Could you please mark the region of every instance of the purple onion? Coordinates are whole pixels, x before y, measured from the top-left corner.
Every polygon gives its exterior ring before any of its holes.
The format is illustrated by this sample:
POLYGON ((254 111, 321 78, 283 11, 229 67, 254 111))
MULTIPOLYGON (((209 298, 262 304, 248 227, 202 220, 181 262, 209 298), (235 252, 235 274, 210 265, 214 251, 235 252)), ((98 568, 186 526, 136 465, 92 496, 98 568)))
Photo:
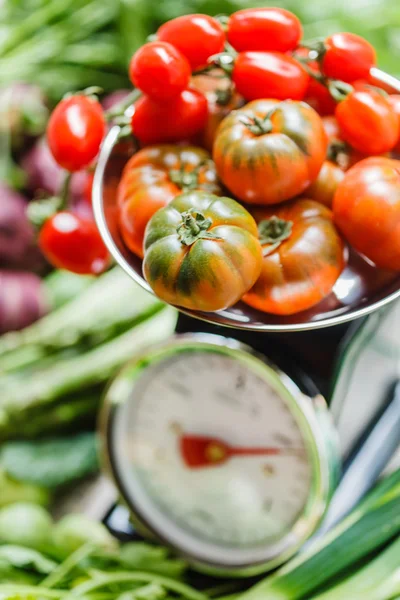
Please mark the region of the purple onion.
POLYGON ((21 329, 32 323, 39 318, 49 310, 45 287, 40 278, 32 273, 13 271, 0 271, 0 333, 21 329))

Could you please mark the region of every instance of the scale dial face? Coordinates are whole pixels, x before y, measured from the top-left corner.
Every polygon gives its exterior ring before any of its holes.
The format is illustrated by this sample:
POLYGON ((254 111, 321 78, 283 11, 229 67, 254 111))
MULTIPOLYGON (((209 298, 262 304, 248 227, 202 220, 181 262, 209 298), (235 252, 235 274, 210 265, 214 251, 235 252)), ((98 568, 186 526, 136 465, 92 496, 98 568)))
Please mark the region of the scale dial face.
POLYGON ((125 498, 138 517, 158 536, 185 554, 197 560, 229 567, 245 566, 272 560, 298 546, 326 507, 315 499, 325 485, 314 432, 309 420, 312 416, 311 401, 302 397, 303 407, 299 401, 301 395, 292 382, 258 359, 242 351, 218 345, 182 341, 134 364, 125 375, 131 387, 126 399, 117 403, 110 430, 109 449, 114 473, 125 498))

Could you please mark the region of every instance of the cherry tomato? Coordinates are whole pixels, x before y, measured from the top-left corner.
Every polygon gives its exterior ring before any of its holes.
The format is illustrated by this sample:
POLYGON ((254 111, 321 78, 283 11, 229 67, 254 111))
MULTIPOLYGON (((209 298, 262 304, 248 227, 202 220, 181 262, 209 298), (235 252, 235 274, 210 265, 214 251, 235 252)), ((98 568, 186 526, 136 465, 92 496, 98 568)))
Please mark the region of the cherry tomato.
POLYGON ((143 242, 144 232, 148 221, 157 210, 165 206, 176 196, 189 189, 206 190, 218 196, 222 193, 214 165, 209 154, 204 149, 188 146, 157 145, 149 147, 141 150, 131 157, 124 169, 118 188, 119 223, 122 236, 127 247, 139 257, 143 259, 143 242))
POLYGON ((146 145, 155 143, 174 142, 189 139, 205 127, 208 115, 207 101, 204 95, 196 90, 186 89, 178 96, 168 102, 162 101, 157 102, 148 96, 144 96, 135 103, 135 110, 131 121, 133 133, 141 143, 146 145))
POLYGON ((177 48, 188 60, 193 70, 197 69, 206 65, 208 60, 212 55, 217 54, 223 51, 225 42, 225 34, 222 25, 214 18, 204 14, 192 14, 180 16, 165 23, 158 29, 157 36, 160 41, 168 42, 177 48))
POLYGON ((339 183, 344 179, 345 174, 341 168, 336 164, 330 161, 325 161, 316 179, 304 193, 306 197, 319 202, 330 208, 332 207, 333 198, 339 183))
POLYGON ((236 58, 232 74, 232 78, 239 93, 248 100, 252 100, 268 98, 302 100, 305 95, 309 81, 309 76, 299 63, 291 56, 275 52, 241 52, 236 58))
POLYGON ((390 151, 397 143, 399 136, 399 120, 395 111, 387 99, 380 93, 372 89, 368 90, 356 90, 352 92, 341 102, 337 106, 335 113, 341 132, 341 137, 358 151, 367 155, 378 154, 390 151))
POLYGON ((359 252, 364 255, 382 269, 400 271, 400 161, 386 158, 371 157, 362 161, 350 169, 336 191, 333 204, 334 221, 350 244, 359 252))
POLYGON ((253 204, 272 204, 282 202, 303 192, 317 176, 326 156, 327 142, 321 119, 315 111, 306 104, 292 101, 258 100, 248 104, 242 109, 231 113, 220 125, 214 145, 213 156, 221 180, 234 195, 241 200, 253 204))
POLYGON ((106 129, 104 116, 100 103, 92 98, 82 95, 75 95, 61 101, 56 107, 50 117, 47 127, 47 138, 50 150, 56 162, 65 169, 72 172, 85 168, 92 162, 97 155, 106 129))
POLYGON ((323 72, 327 77, 351 83, 358 79, 368 79, 370 70, 376 63, 376 52, 372 45, 365 39, 353 33, 335 33, 327 38, 324 42, 325 50, 322 61, 322 68, 323 72))
MULTIPOLYGON (((394 94, 388 96, 388 100, 398 117, 399 123, 399 136, 400 134, 400 94, 394 94)), ((400 136, 397 142, 397 143, 393 149, 396 152, 400 152, 400 136)))
POLYGON ((243 297, 243 301, 253 307, 272 314, 289 315, 308 309, 318 303, 330 293, 344 266, 344 253, 343 244, 332 220, 332 213, 328 208, 317 202, 301 198, 274 209, 260 209, 254 213, 258 225, 259 235, 263 250, 263 264, 261 274, 253 288, 243 297))
POLYGON ((333 115, 337 104, 327 88, 321 83, 312 77, 310 77, 304 100, 322 116, 333 115))
POLYGON ((279 8, 264 7, 262 8, 252 8, 239 10, 231 15, 228 22, 228 26, 227 35, 229 43, 239 52, 246 51, 274 51, 285 52, 293 50, 297 47, 302 36, 302 27, 300 21, 294 14, 287 10, 279 8))
POLYGON ((143 265, 144 276, 156 295, 166 302, 193 310, 212 311, 220 310, 233 305, 251 288, 260 274, 262 262, 261 246, 257 238, 257 226, 252 216, 240 204, 229 198, 221 198, 206 192, 194 191, 179 195, 167 206, 158 211, 148 223, 145 236, 145 255, 143 265))
POLYGON ((211 152, 212 150, 218 127, 221 122, 231 111, 242 107, 245 103, 244 99, 232 88, 230 78, 218 78, 204 74, 193 76, 191 86, 204 93, 208 102, 208 119, 205 127, 197 140, 198 144, 202 146, 211 152))
POLYGON ((81 218, 70 212, 64 211, 58 213, 46 221, 39 234, 39 246, 45 256, 53 266, 80 274, 98 274, 104 271, 109 263, 109 255, 96 226, 92 220, 81 218))
POLYGON ((131 60, 129 68, 129 74, 132 84, 147 94, 155 98, 160 98, 169 99, 181 93, 188 85, 191 73, 191 68, 189 63, 183 54, 169 43, 163 42, 149 42, 136 51, 131 60))

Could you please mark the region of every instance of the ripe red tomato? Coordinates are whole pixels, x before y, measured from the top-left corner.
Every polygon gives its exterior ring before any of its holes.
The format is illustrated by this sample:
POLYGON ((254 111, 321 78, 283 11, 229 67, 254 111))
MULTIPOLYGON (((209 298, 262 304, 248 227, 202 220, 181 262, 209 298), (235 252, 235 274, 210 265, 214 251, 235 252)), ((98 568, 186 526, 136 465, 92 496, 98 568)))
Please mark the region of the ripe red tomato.
POLYGON ((188 60, 193 70, 206 66, 208 59, 213 55, 224 51, 225 35, 222 25, 214 18, 204 14, 191 14, 180 16, 165 23, 158 29, 157 36, 160 41, 168 42, 177 48, 188 60))
MULTIPOLYGON (((394 94, 388 96, 388 100, 398 117, 399 123, 399 136, 400 134, 400 94, 394 94)), ((400 136, 397 142, 397 143, 393 149, 396 152, 400 152, 400 136)))
POLYGON ((309 76, 299 63, 295 59, 288 55, 275 52, 241 52, 236 58, 232 75, 233 80, 239 93, 248 100, 271 98, 283 100, 287 99, 300 100, 304 98, 309 82, 309 76))
POLYGON ((239 52, 246 51, 274 51, 285 52, 293 50, 297 47, 302 36, 302 27, 298 18, 291 12, 287 10, 279 8, 264 7, 262 8, 252 8, 239 10, 231 15, 228 22, 228 26, 227 35, 229 43, 239 52))
POLYGON ((259 236, 263 251, 263 263, 261 275, 251 290, 243 297, 243 301, 253 307, 265 312, 281 315, 290 315, 307 309, 318 303, 330 293, 344 266, 343 243, 333 223, 331 210, 321 204, 312 200, 301 198, 275 208, 259 209, 253 213, 258 224, 259 236))
POLYGON ((395 111, 387 99, 377 91, 373 90, 356 89, 337 105, 335 113, 341 132, 341 137, 354 148, 365 155, 379 154, 390 151, 397 143, 399 136, 399 120, 395 111))
POLYGON ((310 77, 304 100, 322 116, 326 116, 333 115, 337 104, 327 88, 321 83, 312 77, 310 77))
POLYGON ((71 172, 80 170, 88 166, 97 155, 106 129, 104 116, 100 103, 92 98, 82 95, 75 95, 61 101, 56 107, 50 117, 47 127, 47 138, 49 147, 56 162, 65 169, 71 172))
POLYGON ((175 98, 167 102, 161 100, 158 102, 148 96, 144 96, 137 101, 131 122, 133 132, 140 142, 145 145, 156 143, 173 142, 190 139, 205 127, 208 116, 208 105, 205 96, 197 90, 186 89, 175 98))
POLYGON ((213 149, 213 157, 221 180, 236 197, 249 204, 276 204, 301 194, 317 176, 326 157, 327 141, 321 118, 312 108, 303 102, 268 100, 257 100, 228 115, 219 126, 213 149))
POLYGON ((171 200, 185 191, 193 189, 207 191, 216 195, 221 195, 222 191, 219 185, 215 167, 209 154, 203 149, 190 146, 158 145, 142 149, 131 157, 124 168, 117 193, 119 212, 119 223, 121 234, 127 247, 139 257, 143 259, 143 237, 148 222, 155 212, 168 204, 171 200))
POLYGON ((64 211, 58 213, 46 221, 39 234, 39 246, 45 256, 53 266, 80 274, 98 274, 104 271, 109 263, 109 256, 106 248, 95 224, 92 220, 81 218, 70 212, 64 211))
POLYGON ((322 69, 324 74, 329 78, 336 79, 350 83, 358 79, 368 79, 370 70, 376 63, 376 52, 372 45, 365 39, 353 33, 337 33, 327 37, 324 43, 325 49, 322 62, 322 69))
POLYGON ((188 85, 191 73, 191 68, 189 62, 182 53, 169 43, 156 41, 147 43, 136 51, 130 62, 129 69, 129 76, 133 85, 137 87, 145 93, 155 98, 161 98, 168 99, 177 95, 185 89, 188 85))
POLYGON ((400 271, 400 161, 386 158, 371 157, 362 161, 350 169, 336 191, 333 204, 334 220, 345 237, 356 250, 367 257, 379 267, 384 269, 400 271))

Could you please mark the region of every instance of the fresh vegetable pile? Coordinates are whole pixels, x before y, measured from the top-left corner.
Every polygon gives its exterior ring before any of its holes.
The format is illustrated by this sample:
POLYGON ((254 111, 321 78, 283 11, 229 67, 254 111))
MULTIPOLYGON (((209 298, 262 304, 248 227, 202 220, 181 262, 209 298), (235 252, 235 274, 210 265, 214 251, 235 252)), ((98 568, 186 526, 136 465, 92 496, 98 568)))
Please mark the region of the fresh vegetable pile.
POLYGON ((205 589, 205 578, 194 577, 185 562, 170 555, 165 548, 140 542, 133 542, 121 545, 108 532, 103 525, 78 514, 68 514, 55 523, 42 507, 28 502, 17 502, 0 509, 0 595, 1 599, 84 598, 90 600, 138 599, 149 600, 180 598, 190 600, 208 600, 229 593, 225 598, 241 600, 394 600, 400 593, 399 573, 400 565, 399 537, 400 475, 399 470, 382 481, 342 523, 278 570, 243 592, 244 583, 237 580, 220 583, 210 581, 205 589))
MULTIPOLYGON (((143 275, 157 296, 170 304, 194 310, 219 311, 241 300, 262 311, 287 316, 313 307, 329 295, 346 264, 350 247, 378 269, 400 272, 400 163, 395 156, 400 144, 400 96, 387 94, 372 78, 377 56, 371 43, 353 33, 337 33, 320 40, 303 41, 300 19, 285 9, 269 7, 239 10, 228 17, 211 17, 204 14, 184 15, 164 23, 150 41, 137 50, 130 61, 129 76, 134 88, 129 118, 115 109, 107 113, 100 107, 94 88, 63 99, 51 115, 47 131, 49 147, 56 162, 70 173, 93 167, 109 119, 120 119, 122 135, 133 135, 139 149, 124 168, 118 191, 119 228, 126 247, 143 260, 143 275)), ((63 201, 62 212, 48 213, 39 235, 39 244, 45 256, 56 266, 80 273, 98 273, 108 267, 107 251, 92 222, 71 213, 63 201)))

